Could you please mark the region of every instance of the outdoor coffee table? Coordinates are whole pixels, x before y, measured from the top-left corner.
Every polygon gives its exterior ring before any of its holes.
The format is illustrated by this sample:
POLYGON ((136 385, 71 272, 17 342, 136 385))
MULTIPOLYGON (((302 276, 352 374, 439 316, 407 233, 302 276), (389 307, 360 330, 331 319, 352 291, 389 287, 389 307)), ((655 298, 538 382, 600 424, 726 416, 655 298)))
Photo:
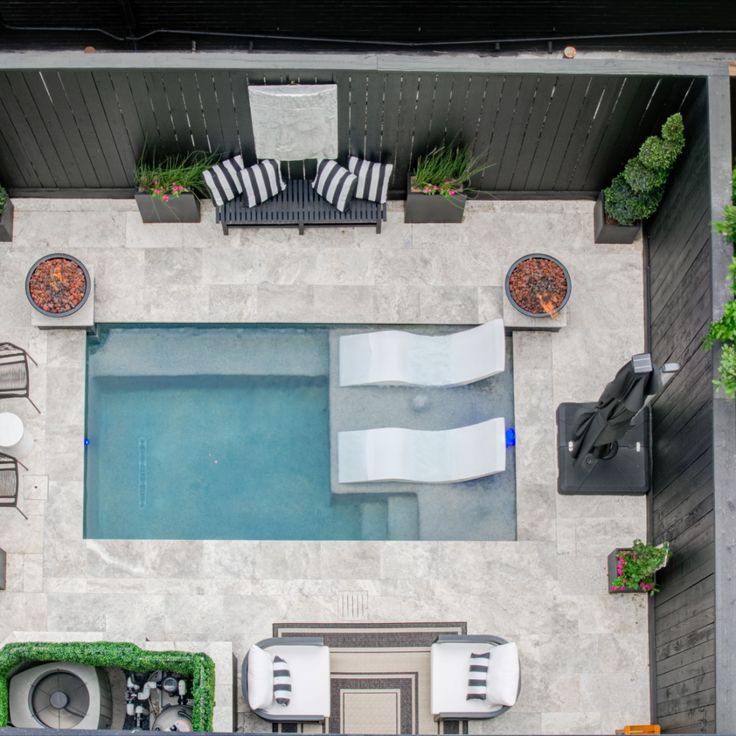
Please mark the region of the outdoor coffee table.
POLYGON ((31 451, 33 447, 33 439, 25 430, 22 420, 15 414, 8 412, 0 412, 0 453, 6 454, 16 458, 22 458, 27 456, 31 451))

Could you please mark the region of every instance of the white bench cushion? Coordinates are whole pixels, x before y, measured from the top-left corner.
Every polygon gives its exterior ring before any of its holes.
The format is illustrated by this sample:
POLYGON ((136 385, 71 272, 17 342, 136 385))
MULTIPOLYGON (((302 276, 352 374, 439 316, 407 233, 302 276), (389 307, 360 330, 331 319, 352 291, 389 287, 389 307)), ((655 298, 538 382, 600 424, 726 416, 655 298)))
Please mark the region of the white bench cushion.
POLYGON ((252 645, 248 653, 247 691, 249 707, 254 710, 268 708, 273 702, 274 697, 273 686, 273 660, 270 654, 256 645, 252 645))
POLYGON ((292 690, 289 704, 285 706, 273 703, 273 691, 271 695, 271 704, 263 709, 271 716, 317 716, 328 717, 330 713, 330 671, 329 648, 325 646, 276 645, 268 647, 267 651, 272 657, 278 655, 287 661, 290 670, 292 690))

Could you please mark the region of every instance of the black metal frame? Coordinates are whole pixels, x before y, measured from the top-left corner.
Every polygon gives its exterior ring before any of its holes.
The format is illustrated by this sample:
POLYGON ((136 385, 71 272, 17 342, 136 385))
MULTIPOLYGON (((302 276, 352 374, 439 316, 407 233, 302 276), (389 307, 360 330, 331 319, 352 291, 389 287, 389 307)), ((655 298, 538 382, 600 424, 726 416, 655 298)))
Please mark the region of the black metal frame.
POLYGON ((19 480, 18 465, 22 466, 25 470, 29 470, 25 465, 16 458, 0 452, 0 474, 7 472, 14 472, 15 478, 15 493, 12 497, 4 496, 0 496, 0 507, 14 508, 28 521, 27 515, 17 506, 19 487, 19 480))
MULTIPOLYGON (((492 646, 498 646, 509 643, 509 641, 494 635, 464 635, 444 634, 437 637, 434 643, 452 642, 461 643, 478 643, 489 644, 492 646)), ((497 717, 508 711, 512 706, 505 705, 496 710, 486 713, 468 712, 440 713, 435 716, 435 720, 486 720, 497 717)), ((521 693, 521 667, 519 673, 519 683, 517 695, 521 693)))
POLYGON ((26 398, 40 415, 40 410, 32 400, 29 395, 30 387, 30 378, 28 364, 28 358, 32 361, 34 365, 38 366, 37 362, 22 348, 12 343, 4 342, 0 344, 0 374, 4 366, 11 365, 23 365, 25 370, 25 384, 16 388, 4 388, 0 389, 0 399, 7 398, 26 398))

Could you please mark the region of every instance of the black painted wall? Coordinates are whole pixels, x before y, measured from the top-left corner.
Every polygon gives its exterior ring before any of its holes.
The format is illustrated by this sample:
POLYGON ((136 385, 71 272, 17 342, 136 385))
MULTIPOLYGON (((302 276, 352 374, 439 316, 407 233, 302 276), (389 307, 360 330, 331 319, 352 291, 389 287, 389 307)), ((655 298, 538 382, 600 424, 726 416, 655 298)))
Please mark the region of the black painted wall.
MULTIPOLYGON (((0 0, 0 43, 7 48, 51 47, 80 48, 90 43, 100 49, 143 49, 172 48, 189 49, 193 39, 203 48, 241 48, 259 34, 281 36, 283 41, 254 39, 259 48, 276 45, 281 48, 295 47, 289 38, 302 37, 346 40, 338 48, 360 49, 368 41, 390 44, 433 44, 456 41, 467 42, 471 48, 484 46, 472 42, 485 39, 514 40, 510 48, 546 48, 544 43, 519 39, 559 39, 558 50, 570 37, 676 31, 715 31, 736 29, 736 9, 732 3, 716 0, 700 0, 695 14, 690 3, 661 0, 515 0, 457 0, 451 4, 429 3, 424 0, 340 0, 238 0, 156 0, 107 0, 0 0), (201 36, 206 31, 223 34, 252 34, 242 41, 233 35, 201 36), (101 30, 87 32, 50 29, 76 27, 101 30), (178 33, 154 33, 162 29, 178 33)), ((734 37, 728 34, 693 35, 653 38, 580 39, 575 42, 581 47, 651 48, 654 42, 676 49, 725 47, 734 37)), ((314 39, 307 47, 321 47, 314 39)), ((493 43, 484 47, 495 50, 493 43)))
POLYGON ((705 83, 699 82, 692 94, 685 117, 686 151, 677 165, 662 205, 647 227, 649 282, 650 348, 656 362, 678 361, 683 367, 653 406, 653 487, 650 512, 655 543, 669 539, 674 551, 670 565, 658 575, 662 591, 653 599, 654 653, 654 719, 665 731, 708 732, 715 731, 715 653, 713 417, 712 354, 700 348, 711 317, 711 227, 707 93, 705 83))
MULTIPOLYGON (((340 159, 352 154, 395 164, 391 188, 394 196, 403 196, 407 174, 417 157, 439 143, 462 139, 492 164, 472 182, 475 189, 492 192, 576 194, 596 192, 608 183, 647 135, 657 130, 667 115, 679 109, 693 81, 687 77, 516 74, 474 75, 463 73, 404 72, 296 71, 180 70, 0 71, 0 181, 16 196, 42 195, 87 196, 130 196, 135 165, 144 144, 161 152, 208 150, 229 154, 241 150, 249 162, 255 159, 247 91, 248 84, 336 82, 338 89, 340 159)), ((304 165, 290 165, 287 175, 310 176, 315 162, 304 165)))

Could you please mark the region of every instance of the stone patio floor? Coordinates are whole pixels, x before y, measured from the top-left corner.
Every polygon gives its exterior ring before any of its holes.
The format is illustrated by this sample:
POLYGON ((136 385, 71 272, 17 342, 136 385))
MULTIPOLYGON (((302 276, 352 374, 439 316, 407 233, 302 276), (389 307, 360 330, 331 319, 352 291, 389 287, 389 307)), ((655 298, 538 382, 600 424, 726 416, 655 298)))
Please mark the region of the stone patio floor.
MULTIPOLYGON (((462 226, 405 226, 401 203, 392 203, 383 235, 366 228, 312 229, 300 237, 294 229, 234 230, 225 238, 205 204, 200 225, 143 225, 132 200, 16 200, 15 241, 0 248, 0 338, 27 347, 40 366, 32 369, 32 396, 42 415, 22 399, 5 400, 1 408, 20 414, 36 440, 19 503, 29 521, 12 509, 0 510, 0 546, 8 551, 8 589, 0 594, 0 642, 15 631, 96 632, 118 639, 231 641, 240 660, 250 644, 270 634, 272 621, 345 622, 344 593, 367 593, 367 621, 467 621, 469 632, 491 632, 519 642, 524 685, 517 705, 500 719, 470 723, 472 733, 609 733, 625 724, 649 721, 647 601, 643 596, 611 596, 606 593, 605 558, 611 549, 646 534, 645 500, 641 497, 564 497, 556 494, 555 409, 560 402, 594 400, 629 355, 644 349, 641 241, 629 246, 595 246, 592 239, 593 202, 471 202, 462 226), (398 542, 98 541, 82 539, 85 331, 32 328, 22 283, 34 259, 53 251, 70 252, 95 269, 97 322, 312 322, 473 324, 501 316, 503 277, 512 260, 528 252, 547 252, 560 258, 569 268, 574 286, 562 332, 514 332, 518 530, 517 542, 398 542)), ((248 711, 239 695, 239 728, 271 730, 248 711)))

